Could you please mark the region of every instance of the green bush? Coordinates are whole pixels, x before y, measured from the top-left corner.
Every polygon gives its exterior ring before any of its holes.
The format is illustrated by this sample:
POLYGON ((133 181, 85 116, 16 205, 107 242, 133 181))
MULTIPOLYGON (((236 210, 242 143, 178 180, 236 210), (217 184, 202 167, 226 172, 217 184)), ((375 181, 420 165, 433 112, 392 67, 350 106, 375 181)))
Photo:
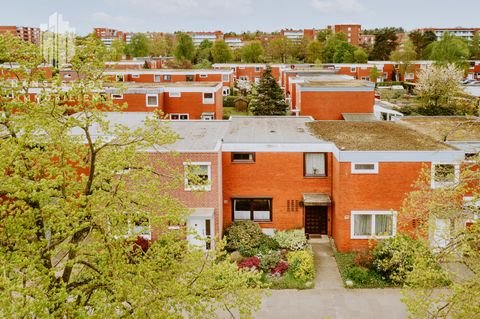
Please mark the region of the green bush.
POLYGON ((376 271, 394 284, 404 284, 408 275, 414 268, 415 264, 420 262, 433 270, 439 268, 427 246, 422 242, 411 238, 405 235, 400 235, 395 237, 389 238, 382 241, 377 245, 373 251, 373 262, 372 264, 376 271))
POLYGON ((266 236, 262 232, 258 224, 252 221, 237 221, 232 224, 225 232, 226 242, 226 250, 231 251, 239 250, 242 254, 242 249, 247 249, 259 247, 262 241, 263 236, 266 236))
POLYGON ((287 249, 292 251, 305 249, 308 244, 305 234, 303 230, 298 229, 296 230, 277 231, 274 236, 275 240, 281 248, 287 249))
POLYGON ((269 251, 271 252, 263 253, 259 254, 258 256, 260 259, 260 269, 266 273, 268 273, 277 265, 280 260, 280 253, 277 251, 269 251))
POLYGON ((354 285, 361 286, 378 286, 382 287, 382 279, 380 275, 374 271, 363 267, 353 266, 345 269, 344 274, 345 278, 353 281, 354 285))
POLYGON ((223 99, 223 107, 235 107, 235 99, 238 97, 232 96, 224 96, 223 99))
POLYGON ((314 258, 312 250, 300 250, 298 251, 292 251, 287 254, 287 259, 289 266, 288 272, 292 274, 294 278, 302 282, 313 281, 315 274, 314 258))

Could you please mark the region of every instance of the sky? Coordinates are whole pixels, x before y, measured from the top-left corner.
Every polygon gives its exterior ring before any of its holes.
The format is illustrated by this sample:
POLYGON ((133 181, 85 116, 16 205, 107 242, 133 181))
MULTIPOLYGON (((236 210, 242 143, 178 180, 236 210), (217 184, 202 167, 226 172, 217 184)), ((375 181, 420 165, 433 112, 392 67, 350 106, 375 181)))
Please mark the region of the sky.
POLYGON ((165 32, 184 31, 213 31, 217 30, 238 32, 259 30, 271 32, 286 28, 324 28, 328 25, 348 23, 361 24, 363 29, 390 26, 402 27, 408 30, 423 27, 480 27, 478 16, 480 9, 480 0, 458 0, 454 2, 441 0, 402 0, 398 1, 386 0, 16 0, 0 0, 0 25, 9 25, 37 27, 48 21, 48 16, 55 12, 60 12, 80 36, 91 32, 94 27, 107 27, 132 32, 161 31, 165 32))

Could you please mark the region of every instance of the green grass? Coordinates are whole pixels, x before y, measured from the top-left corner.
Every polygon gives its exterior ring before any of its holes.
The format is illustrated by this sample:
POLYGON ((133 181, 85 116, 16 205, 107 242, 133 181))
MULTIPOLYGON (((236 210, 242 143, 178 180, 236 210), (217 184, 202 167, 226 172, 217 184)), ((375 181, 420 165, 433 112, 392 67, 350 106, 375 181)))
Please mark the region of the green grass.
POLYGON ((373 270, 364 267, 358 266, 354 264, 355 253, 340 253, 336 252, 335 256, 339 270, 343 280, 344 286, 346 280, 350 280, 353 281, 353 287, 345 286, 347 288, 380 288, 393 287, 395 286, 386 280, 379 274, 373 270))
POLYGON ((283 276, 279 277, 274 277, 264 274, 263 273, 262 279, 265 283, 269 284, 270 289, 310 289, 314 287, 313 282, 304 282, 297 279, 289 272, 287 271, 283 276))
POLYGON ((231 116, 246 116, 251 115, 248 111, 246 112, 240 112, 236 111, 234 107, 223 107, 223 112, 224 118, 228 118, 227 119, 231 116))

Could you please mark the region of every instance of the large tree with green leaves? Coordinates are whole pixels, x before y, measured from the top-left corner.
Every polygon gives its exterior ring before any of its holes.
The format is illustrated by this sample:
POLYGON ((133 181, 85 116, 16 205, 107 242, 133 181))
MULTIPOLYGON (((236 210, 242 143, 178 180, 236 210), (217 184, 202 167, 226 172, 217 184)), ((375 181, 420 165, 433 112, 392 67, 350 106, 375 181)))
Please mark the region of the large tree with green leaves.
POLYGON ((214 42, 211 52, 213 58, 213 62, 216 63, 222 63, 231 62, 232 58, 232 53, 230 48, 225 41, 221 40, 214 42))
POLYGON ((470 58, 476 60, 480 60, 480 32, 476 32, 471 41, 469 46, 470 52, 470 58))
POLYGON ((306 62, 311 63, 321 63, 322 61, 322 55, 323 49, 322 44, 318 40, 314 40, 309 43, 307 47, 307 51, 306 62))
POLYGON ((120 61, 123 57, 125 54, 126 49, 126 45, 124 41, 120 39, 114 39, 111 44, 109 48, 109 60, 114 61, 120 61))
POLYGON ((429 59, 436 61, 439 64, 444 64, 454 63, 460 66, 465 66, 466 62, 470 56, 470 52, 467 43, 462 39, 449 33, 445 33, 440 40, 431 43, 426 49, 429 53, 429 59))
POLYGON ((270 66, 267 67, 262 74, 260 81, 253 95, 249 105, 250 111, 255 115, 286 115, 288 105, 285 100, 283 91, 273 76, 272 71, 270 66))
POLYGON ((269 41, 267 49, 267 53, 273 63, 274 62, 286 63, 290 56, 291 50, 291 41, 284 37, 278 37, 269 41))
POLYGON ((247 43, 241 48, 241 54, 242 62, 249 63, 255 63, 262 62, 264 58, 264 49, 261 42, 259 41, 251 41, 247 43))
POLYGON ((369 59, 372 60, 385 61, 389 59, 391 52, 395 50, 397 46, 397 40, 398 38, 396 34, 397 31, 396 28, 382 28, 384 29, 379 29, 375 31, 375 42, 372 49, 370 53, 369 59))
POLYGON ((175 57, 178 61, 187 60, 192 61, 193 58, 195 53, 195 49, 192 38, 187 34, 181 32, 177 34, 176 41, 176 45, 174 53, 175 57))
POLYGON ((403 43, 403 45, 398 47, 397 50, 393 51, 390 56, 390 60, 396 62, 400 65, 399 69, 400 79, 404 78, 406 72, 415 70, 411 70, 412 65, 412 61, 416 59, 417 54, 415 50, 413 42, 410 40, 408 40, 403 43))
POLYGON ((137 33, 132 36, 131 41, 127 46, 126 49, 127 54, 128 54, 134 57, 145 57, 149 55, 150 53, 150 49, 151 41, 149 37, 147 37, 147 35, 143 33, 137 33))
POLYGON ((421 59, 425 58, 424 51, 427 46, 431 43, 437 40, 436 37, 435 33, 431 31, 427 31, 423 32, 419 30, 415 30, 411 32, 410 32, 408 36, 414 47, 416 54, 416 59, 421 59))
POLYGON ((31 86, 40 79, 38 72, 32 72, 42 59, 37 47, 17 39, 0 37, 2 60, 19 63, 11 71, 21 79, 20 85, 12 86, 7 78, 0 79, 0 317, 5 318, 202 318, 214 318, 224 313, 237 312, 247 318, 259 304, 258 274, 240 271, 222 254, 220 241, 216 250, 207 253, 187 246, 183 230, 171 231, 169 225, 182 225, 188 213, 184 205, 171 195, 171 187, 183 185, 182 176, 148 151, 176 141, 176 135, 152 114, 143 125, 135 128, 109 123, 104 111, 121 111, 105 93, 102 83, 102 72, 107 52, 92 39, 87 39, 72 61, 72 68, 82 75, 79 80, 66 87, 57 79, 37 90, 42 92, 35 103, 29 96, 31 86), (134 225, 153 228, 159 239, 148 245, 138 239, 134 225))

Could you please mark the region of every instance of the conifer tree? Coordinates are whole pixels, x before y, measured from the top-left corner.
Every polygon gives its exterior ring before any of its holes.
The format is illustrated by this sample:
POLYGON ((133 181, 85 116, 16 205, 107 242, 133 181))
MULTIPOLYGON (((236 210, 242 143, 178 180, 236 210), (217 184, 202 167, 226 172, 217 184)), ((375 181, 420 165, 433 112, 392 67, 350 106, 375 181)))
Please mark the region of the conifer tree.
POLYGON ((278 84, 274 77, 273 78, 271 67, 267 66, 260 79, 260 81, 253 98, 250 103, 250 111, 255 115, 286 115, 288 105, 285 100, 283 91, 278 84))

